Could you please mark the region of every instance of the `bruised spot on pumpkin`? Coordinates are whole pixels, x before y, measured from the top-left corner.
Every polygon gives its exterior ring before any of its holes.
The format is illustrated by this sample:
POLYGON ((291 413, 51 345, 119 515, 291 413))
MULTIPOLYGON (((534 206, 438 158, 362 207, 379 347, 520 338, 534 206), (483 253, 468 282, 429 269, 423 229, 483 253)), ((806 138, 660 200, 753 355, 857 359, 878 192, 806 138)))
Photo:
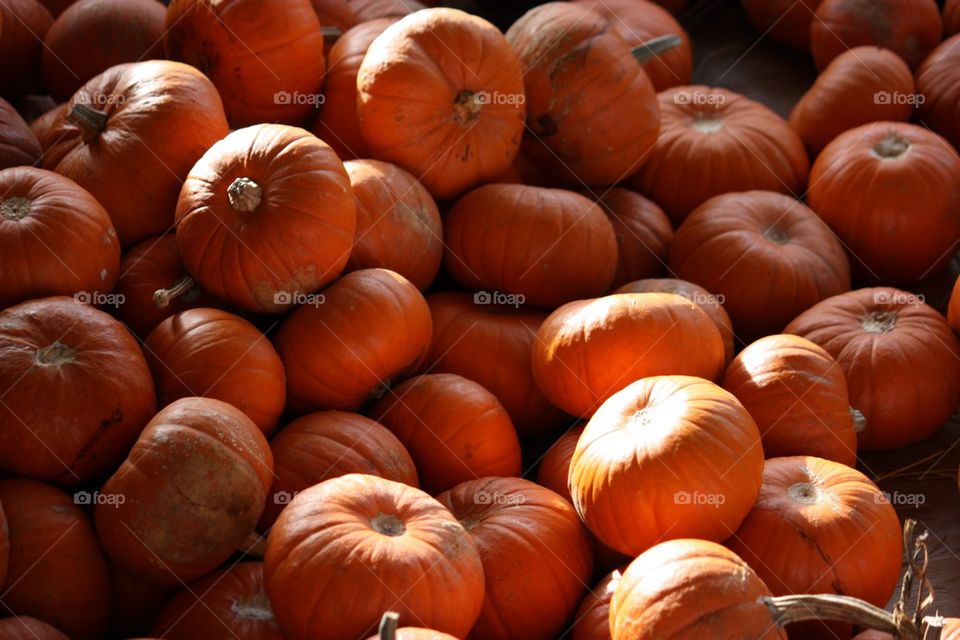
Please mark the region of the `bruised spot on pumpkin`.
POLYGON ((31 210, 31 201, 26 198, 17 196, 5 199, 0 202, 0 215, 5 219, 15 221, 21 220, 29 215, 31 210))
POLYGON ((274 616, 268 599, 265 594, 260 593, 246 598, 237 598, 231 605, 231 611, 238 617, 245 620, 264 621, 268 621, 273 620, 274 616))
POLYGON ((549 137, 558 134, 558 128, 555 122, 549 113, 538 116, 534 122, 537 135, 542 138, 549 137))

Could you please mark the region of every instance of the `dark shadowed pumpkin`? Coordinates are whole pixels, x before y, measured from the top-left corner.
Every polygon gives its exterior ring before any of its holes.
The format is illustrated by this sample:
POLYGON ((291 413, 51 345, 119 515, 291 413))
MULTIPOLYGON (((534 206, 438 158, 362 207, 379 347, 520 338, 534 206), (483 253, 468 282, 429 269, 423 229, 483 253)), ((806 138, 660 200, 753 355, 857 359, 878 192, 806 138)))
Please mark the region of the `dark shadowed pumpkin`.
POLYGON ((2 25, 2 37, 0 37, 0 94, 8 98, 21 96, 39 89, 41 83, 40 64, 43 40, 53 21, 50 13, 38 0, 4 0, 0 5, 0 25, 2 25))
POLYGON ((946 0, 943 9, 942 20, 943 18, 944 33, 949 36, 960 32, 960 0, 946 0))
POLYGON ((955 332, 960 333, 960 277, 954 283, 948 303, 947 316, 948 322, 955 332))
MULTIPOLYGON (((960 33, 941 43, 924 61, 917 71, 917 92, 925 99, 918 106, 918 120, 948 140, 956 150, 960 145, 960 33)), ((960 4, 958 4, 958 17, 960 17, 960 4)))
POLYGON ((622 576, 622 569, 616 569, 604 577, 583 599, 574 617, 575 621, 572 630, 571 640, 610 640, 611 636, 609 611, 612 598, 622 576))
POLYGON ((742 0, 742 5, 751 23, 764 36, 795 49, 805 52, 810 51, 810 30, 815 11, 822 0, 742 0))
POLYGON ((569 429, 552 444, 540 461, 537 477, 537 483, 553 491, 567 500, 573 502, 568 485, 569 467, 578 442, 587 423, 582 422, 569 429))
POLYGON ((668 250, 674 234, 669 218, 654 202, 633 191, 618 187, 606 191, 597 201, 612 223, 617 240, 618 250, 618 262, 612 285, 618 287, 635 280, 662 276, 666 270, 668 250))
POLYGON ((108 569, 111 591, 111 612, 108 629, 108 637, 131 638, 147 635, 151 624, 163 606, 175 591, 174 587, 167 585, 156 585, 132 574, 108 559, 108 569))
POLYGON ((41 147, 36 136, 31 128, 9 102, 0 98, 0 169, 21 166, 33 166, 39 164, 42 153, 41 147))
POLYGON ((9 532, 6 519, 2 507, 2 503, 0 503, 0 587, 5 583, 9 559, 9 532))
POLYGON ((19 616, 0 619, 0 636, 7 640, 70 640, 67 636, 54 627, 35 618, 27 616, 19 616))

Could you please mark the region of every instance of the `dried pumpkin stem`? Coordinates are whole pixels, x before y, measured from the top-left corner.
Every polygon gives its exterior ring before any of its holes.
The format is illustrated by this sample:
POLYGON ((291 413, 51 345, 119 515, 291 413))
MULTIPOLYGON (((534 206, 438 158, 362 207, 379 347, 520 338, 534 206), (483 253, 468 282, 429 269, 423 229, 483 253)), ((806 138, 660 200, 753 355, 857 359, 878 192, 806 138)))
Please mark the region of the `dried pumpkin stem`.
POLYGON ((682 44, 682 39, 679 35, 670 34, 661 36, 642 43, 632 48, 631 53, 636 60, 641 64, 645 64, 651 60, 656 58, 660 55, 677 47, 682 44))
POLYGON ((171 287, 166 289, 159 289, 154 292, 153 300, 156 307, 162 309, 167 308, 175 299, 188 293, 196 288, 196 283, 191 276, 184 276, 171 287))
POLYGON ((333 43, 337 41, 342 35, 342 31, 338 28, 334 26, 321 26, 321 33, 326 43, 333 43))
POLYGON ((70 110, 67 116, 67 120, 76 125, 80 130, 85 140, 92 138, 100 134, 106 127, 108 116, 106 112, 98 110, 88 104, 77 102, 70 110))
POLYGON ((779 628, 797 622, 817 620, 828 620, 854 624, 864 628, 874 629, 894 634, 903 640, 917 640, 919 636, 916 628, 910 620, 903 619, 898 623, 892 614, 866 602, 853 597, 828 594, 811 595, 806 594, 775 597, 764 597, 760 600, 770 611, 773 621, 779 628))
POLYGON ((379 628, 379 636, 380 640, 395 640, 397 631, 399 624, 399 614, 395 612, 390 611, 383 614, 379 628))
POLYGON ((228 199, 230 204, 235 210, 243 212, 251 212, 257 209, 261 202, 262 198, 262 189, 259 184, 249 177, 237 177, 230 185, 227 190, 228 199))

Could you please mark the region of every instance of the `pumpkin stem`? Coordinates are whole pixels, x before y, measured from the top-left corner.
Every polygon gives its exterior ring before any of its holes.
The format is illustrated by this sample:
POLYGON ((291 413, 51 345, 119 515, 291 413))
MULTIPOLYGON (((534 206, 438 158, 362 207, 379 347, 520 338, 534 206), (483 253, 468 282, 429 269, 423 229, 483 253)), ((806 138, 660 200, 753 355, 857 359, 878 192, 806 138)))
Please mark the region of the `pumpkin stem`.
POLYGON ((77 126, 81 131, 82 136, 85 141, 93 138, 100 134, 106 127, 108 116, 106 112, 98 110, 89 105, 78 101, 70 110, 67 116, 67 120, 77 126))
POLYGON ((165 309, 177 298, 185 295, 194 290, 196 286, 196 283, 191 276, 184 276, 171 287, 166 289, 159 289, 154 292, 153 300, 156 307, 160 309, 165 309))
POLYGON ((321 33, 324 39, 325 43, 335 43, 342 35, 342 31, 338 28, 334 26, 321 26, 321 33))
POLYGON ((776 226, 771 226, 764 231, 762 235, 767 239, 775 244, 784 245, 788 243, 789 239, 788 235, 780 228, 776 226))
POLYGON ((807 505, 816 504, 821 497, 821 493, 818 487, 811 483, 807 482, 801 482, 792 485, 788 489, 788 495, 796 502, 807 505))
POLYGON ((866 420, 864 414, 859 410, 849 406, 849 411, 853 421, 855 433, 863 432, 866 428, 866 420))
POLYGON ((873 152, 879 157, 885 159, 893 159, 901 156, 907 152, 911 146, 909 141, 897 133, 893 133, 877 143, 873 148, 873 152))
POLYGON ((406 530, 404 523, 394 515, 380 512, 370 520, 371 527, 380 534, 392 537, 397 537, 403 535, 406 530))
POLYGON ((642 43, 632 48, 631 53, 636 60, 642 65, 657 57, 661 54, 671 50, 681 45, 683 41, 680 36, 672 34, 661 36, 642 43))
POLYGON ((229 203, 235 210, 243 212, 252 212, 260 205, 262 198, 262 189, 253 179, 246 177, 239 177, 229 186, 227 191, 229 203))
POLYGON ((37 365, 58 367, 64 364, 68 364, 74 362, 76 355, 76 349, 56 341, 51 344, 36 351, 34 360, 37 365))
POLYGON ((476 92, 468 90, 461 90, 454 99, 454 120, 461 125, 466 125, 471 123, 479 117, 484 101, 480 95, 476 92))
POLYGON ((397 612, 389 611, 383 614, 379 628, 379 636, 380 640, 396 640, 396 634, 399 624, 399 615, 397 612))
POLYGON ((894 311, 871 311, 864 316, 861 323, 864 330, 869 333, 887 333, 891 331, 895 328, 897 321, 897 313, 894 311))
MULTIPOLYGON (((760 597, 759 602, 767 607, 771 615, 773 623, 781 628, 787 625, 803 621, 826 620, 848 623, 893 634, 901 640, 919 640, 923 637, 912 619, 905 616, 898 616, 854 597, 831 594, 805 594, 774 597, 760 597)), ((933 616, 923 619, 927 626, 933 628, 938 622, 933 616)))
POLYGON ((0 202, 0 214, 4 219, 16 221, 22 220, 30 214, 31 206, 31 201, 26 198, 17 196, 5 199, 0 202))

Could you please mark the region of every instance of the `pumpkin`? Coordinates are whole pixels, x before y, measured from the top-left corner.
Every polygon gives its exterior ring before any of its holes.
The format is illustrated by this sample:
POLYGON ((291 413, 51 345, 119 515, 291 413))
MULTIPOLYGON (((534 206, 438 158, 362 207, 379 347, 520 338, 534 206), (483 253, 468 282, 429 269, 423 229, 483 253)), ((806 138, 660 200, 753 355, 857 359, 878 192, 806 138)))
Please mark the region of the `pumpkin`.
POLYGON ((347 274, 323 292, 317 304, 303 305, 285 320, 275 335, 275 346, 282 359, 287 376, 287 407, 300 412, 321 409, 356 409, 369 399, 382 397, 392 382, 415 370, 428 351, 432 332, 429 308, 420 292, 402 276, 385 269, 364 269, 347 274))
MULTIPOLYGON (((747 562, 776 596, 809 593, 832 593, 859 598, 880 608, 884 607, 896 588, 901 572, 902 536, 900 523, 895 510, 878 487, 859 471, 839 463, 810 456, 770 458, 765 464, 761 491, 757 503, 727 545, 747 562)), ((829 629, 844 628, 839 637, 850 637, 850 626, 809 622, 788 628, 791 638, 824 638, 830 635, 829 629)))
POLYGON ((841 134, 825 148, 814 164, 808 196, 809 205, 831 227, 855 258, 851 265, 866 278, 897 282, 916 281, 934 273, 946 266, 960 238, 960 156, 938 135, 921 127, 904 123, 880 122, 861 126, 841 134))
POLYGON ((9 533, 5 516, 2 507, 0 503, 0 588, 5 583, 9 557, 9 533))
POLYGON ((267 437, 276 427, 285 402, 284 368, 279 356, 268 339, 250 322, 228 312, 210 308, 200 308, 185 311, 166 319, 150 333, 145 342, 147 359, 157 385, 159 406, 165 406, 180 398, 194 396, 214 398, 228 403, 244 412, 267 437))
POLYGON ((639 191, 659 204, 677 225, 693 210, 711 197, 725 193, 755 190, 768 190, 797 195, 804 190, 809 169, 809 160, 801 140, 781 117, 763 105, 731 91, 703 86, 685 86, 673 88, 659 94, 662 133, 631 183, 639 191))
POLYGON ((356 22, 360 23, 387 17, 403 17, 427 7, 416 0, 347 0, 356 22))
MULTIPOLYGON (((384 18, 360 23, 351 27, 343 26, 344 31, 330 49, 328 56, 328 67, 325 78, 324 100, 319 116, 312 128, 313 133, 330 145, 342 160, 370 157, 370 152, 361 134, 357 111, 357 75, 364 56, 370 45, 395 19, 384 18)), ((322 19, 323 24, 328 24, 322 19)))
POLYGON ((356 209, 348 178, 342 164, 330 147, 302 128, 265 123, 236 131, 211 147, 195 165, 185 181, 176 207, 177 245, 186 268, 207 292, 255 312, 279 312, 288 309, 309 293, 333 281, 343 269, 349 257, 356 226, 356 209))
POLYGON ((960 106, 960 71, 960 53, 957 48, 960 43, 960 33, 943 42, 926 58, 917 71, 917 93, 925 98, 918 106, 918 120, 948 140, 955 148, 960 147, 960 106))
POLYGON ((619 182, 636 171, 641 159, 655 143, 660 125, 655 89, 623 36, 623 31, 612 26, 617 21, 573 3, 551 2, 532 9, 512 25, 505 35, 516 51, 522 67, 531 147, 538 159, 586 184, 601 185, 619 182))
POLYGON ((404 627, 396 630, 392 636, 385 636, 379 633, 370 637, 368 640, 459 640, 451 635, 419 627, 404 627))
POLYGON ((446 268, 456 280, 468 288, 487 291, 493 302, 501 300, 549 308, 554 308, 569 301, 601 295, 609 288, 617 267, 617 242, 613 226, 600 207, 584 196, 569 191, 512 184, 489 184, 472 191, 457 201, 445 219, 446 268))
POLYGON ((955 282, 948 301, 947 318, 950 325, 956 332, 960 333, 960 277, 955 282))
POLYGON ((765 456, 771 458, 785 456, 808 455, 829 459, 853 467, 856 462, 856 431, 859 413, 850 407, 846 379, 836 360, 822 348, 806 339, 792 335, 771 335, 752 343, 736 357, 726 370, 723 381, 724 388, 734 394, 747 410, 759 428, 765 456))
MULTIPOLYGON (((8 571, 0 599, 5 612, 16 615, 35 617, 57 627, 70 637, 79 640, 103 638, 110 609, 109 586, 105 561, 89 519, 75 502, 76 498, 58 489, 36 481, 21 479, 0 480, 0 496, 9 529, 10 551, 8 571)), ((92 494, 83 492, 79 496, 89 502, 92 494)))
POLYGON ((908 121, 912 116, 917 99, 912 72, 903 59, 891 51, 871 46, 859 46, 844 52, 833 59, 816 80, 814 84, 800 99, 790 113, 789 124, 803 141, 812 158, 818 155, 828 143, 847 130, 876 121, 908 121))
POLYGON ((181 261, 174 233, 150 238, 131 248, 123 257, 120 263, 120 276, 117 282, 116 293, 123 296, 124 303, 117 307, 116 315, 141 338, 145 339, 150 332, 166 318, 191 308, 215 306, 219 303, 204 292, 189 276, 181 261))
MULTIPOLYGON (((941 640, 960 640, 960 619, 956 618, 944 618, 942 630, 941 640)), ((869 630, 855 636, 854 640, 896 640, 893 636, 887 633, 874 630, 869 630)))
POLYGON ((484 597, 484 570, 473 538, 445 507, 424 492, 406 485, 369 475, 351 474, 325 481, 300 493, 280 515, 268 538, 264 560, 265 583, 274 614, 285 637, 351 640, 373 634, 384 610, 399 612, 401 625, 407 621, 464 638, 479 616, 484 597))
POLYGON ((607 399, 634 381, 649 376, 672 374, 693 375, 715 380, 721 373, 724 365, 724 347, 720 333, 705 312, 692 302, 676 294, 647 293, 643 294, 621 294, 569 303, 551 314, 539 329, 531 355, 534 377, 539 387, 551 402, 571 415, 588 417, 607 399))
POLYGON ((41 4, 44 5, 54 18, 58 17, 63 11, 77 0, 40 0, 41 4))
POLYGON ((359 68, 357 107, 361 134, 374 158, 399 165, 414 174, 436 198, 452 198, 476 185, 496 177, 508 168, 519 147, 525 115, 521 69, 511 45, 494 26, 482 19, 454 9, 436 8, 415 12, 387 28, 370 46, 359 68), (476 55, 462 55, 469 50, 476 55))
POLYGON ((227 134, 227 123, 214 85, 195 68, 175 62, 154 60, 114 66, 89 81, 68 101, 48 132, 49 146, 45 145, 44 167, 70 178, 89 191, 109 212, 123 246, 128 247, 148 237, 165 233, 173 226, 173 216, 181 186, 190 169, 208 147, 227 134))
POLYGON ((99 310, 64 296, 34 300, 7 308, 0 315, 0 388, 5 393, 0 408, 0 468, 12 474, 37 478, 61 484, 76 484, 95 479, 115 468, 157 407, 153 382, 139 346, 123 325, 99 310))
POLYGON ((802 0, 798 2, 793 0, 743 0, 742 5, 751 23, 763 36, 802 52, 810 52, 810 30, 815 11, 822 0, 802 0))
POLYGON ((812 21, 810 34, 813 57, 818 69, 823 70, 836 57, 848 49, 862 45, 873 45, 891 50, 905 60, 914 70, 931 50, 940 43, 942 24, 937 4, 934 0, 876 0, 866 3, 859 0, 822 0, 812 21))
POLYGON ((771 614, 760 599, 771 595, 770 591, 748 564, 731 551, 713 542, 693 539, 681 539, 663 542, 645 552, 630 563, 616 587, 610 606, 610 627, 612 640, 652 640, 669 637, 677 640, 749 638, 759 640, 785 640, 787 635, 771 621, 771 614))
POLYGON ((57 140, 50 138, 49 133, 57 119, 65 109, 66 103, 62 103, 53 107, 40 115, 29 124, 31 130, 43 150, 50 146, 50 144, 57 140))
POLYGON ((332 27, 344 32, 356 24, 356 21, 348 0, 311 0, 312 7, 320 22, 323 27, 332 27))
POLYGON ((850 267, 843 246, 814 212, 790 196, 768 191, 751 191, 717 196, 700 205, 680 226, 671 245, 669 260, 670 270, 679 278, 696 283, 720 296, 738 334, 746 338, 753 338, 778 332, 794 317, 823 299, 850 290, 850 267))
POLYGON ((31 166, 39 164, 42 153, 40 145, 34 133, 17 111, 7 101, 0 98, 0 169, 21 166, 31 166))
POLYGON ((134 638, 146 634, 157 615, 176 590, 170 586, 152 584, 141 579, 108 561, 108 571, 111 589, 111 613, 108 630, 108 638, 134 638))
POLYGON ((858 433, 858 447, 866 449, 891 449, 903 447, 932 435, 953 413, 960 401, 960 344, 943 317, 912 294, 892 288, 866 288, 827 299, 799 316, 787 326, 784 332, 799 335, 819 345, 837 360, 846 377, 851 404, 864 415, 865 428, 858 433), (934 372, 918 385, 916 371, 934 372))
POLYGON ((265 122, 301 124, 320 101, 316 97, 321 88, 325 68, 323 51, 324 41, 320 23, 309 0, 172 0, 167 10, 163 38, 167 57, 195 66, 213 82, 222 98, 227 117, 234 129, 265 122))
POLYGON ((0 94, 7 98, 16 97, 36 91, 40 85, 40 63, 43 40, 53 21, 50 13, 38 0, 4 0, 0 5, 0 25, 2 25, 2 38, 0 38, 0 94))
POLYGON ((652 2, 636 2, 632 0, 574 0, 574 3, 597 13, 608 19, 610 28, 619 35, 632 49, 662 36, 677 36, 681 41, 672 48, 652 56, 641 65, 657 92, 675 86, 689 84, 692 76, 693 63, 690 39, 680 24, 667 10, 652 2))
POLYGON ((420 290, 426 289, 433 281, 439 269, 443 254, 443 230, 438 209, 428 191, 408 172, 394 165, 374 160, 355 160, 344 163, 356 202, 357 220, 355 240, 346 268, 350 270, 380 267, 393 270, 406 278, 420 290))
POLYGON ((274 460, 274 474, 270 495, 260 521, 260 531, 269 529, 285 506, 301 491, 329 479, 352 473, 363 473, 381 477, 415 487, 420 486, 414 460, 397 437, 381 424, 358 414, 339 411, 325 411, 306 415, 291 422, 272 438, 270 445, 274 460))
POLYGON ((694 537, 721 542, 734 532, 752 507, 761 487, 763 461, 760 434, 751 416, 735 396, 705 379, 688 376, 654 376, 640 379, 610 397, 591 418, 577 444, 571 463, 568 481, 574 506, 590 530, 605 544, 622 553, 635 556, 664 539, 694 537))
POLYGON ((0 308, 28 300, 54 295, 75 295, 78 302, 101 304, 116 282, 120 263, 120 248, 116 233, 106 210, 86 191, 70 180, 49 171, 30 167, 0 169, 0 259, 4 276, 0 282, 0 308))
POLYGON ((477 546, 486 578, 486 591, 480 616, 470 633, 471 638, 490 640, 506 640, 517 638, 528 640, 553 640, 566 628, 568 619, 578 606, 592 572, 592 547, 590 538, 570 504, 552 491, 520 478, 481 478, 462 483, 437 498, 464 526, 477 546))
POLYGON ((671 293, 679 295, 691 301, 707 314, 719 331, 723 341, 724 351, 724 362, 728 364, 733 357, 734 347, 733 325, 723 305, 723 297, 711 293, 702 287, 687 281, 673 278, 652 278, 633 281, 626 284, 615 290, 614 294, 625 293, 671 293))
POLYGON ((567 500, 573 502, 568 485, 569 466, 578 442, 587 423, 578 423, 570 428, 551 445, 540 461, 537 476, 537 483, 553 491, 567 500))
POLYGON ((943 16, 942 16, 945 34, 949 36, 960 32, 960 0, 946 0, 943 9, 943 16))
POLYGON ((666 269, 667 253, 674 234, 669 218, 654 202, 633 191, 617 187, 604 192, 597 201, 613 225, 618 247, 618 262, 612 286, 618 287, 635 280, 660 276, 666 269))
POLYGON ((234 636, 248 640, 283 640, 273 616, 263 583, 263 565, 259 562, 240 562, 184 587, 171 598, 159 613, 153 624, 153 632, 156 637, 172 640, 194 640, 199 638, 216 637, 227 631, 234 636))
POLYGON ((622 570, 616 569, 604 577, 583 599, 574 617, 575 621, 572 630, 570 640, 610 640, 611 636, 609 614, 610 603, 622 576, 622 570))
POLYGON ((80 0, 70 6, 54 21, 45 38, 41 61, 44 85, 57 102, 65 101, 87 81, 116 64, 163 58, 162 38, 165 13, 165 7, 156 0, 80 0))
POLYGON ((535 437, 557 426, 562 420, 562 413, 553 407, 536 385, 531 366, 531 350, 537 331, 548 315, 544 312, 498 303, 482 294, 443 292, 427 296, 433 325, 432 340, 421 371, 457 374, 476 382, 495 395, 509 415, 521 438, 535 437))
POLYGON ((223 563, 251 534, 261 514, 272 477, 272 456, 267 442, 255 424, 239 410, 220 400, 193 397, 178 399, 163 409, 147 424, 122 465, 101 488, 104 499, 95 507, 95 522, 102 545, 117 564, 145 580, 161 584, 187 582, 205 575, 223 563))
POLYGON ((53 626, 29 616, 20 616, 0 619, 0 635, 6 640, 69 640, 69 638, 53 626))
POLYGON ((477 383, 457 375, 444 373, 423 375, 412 378, 395 387, 370 410, 370 416, 388 428, 408 450, 416 465, 423 489, 433 495, 445 491, 462 482, 484 476, 519 476, 521 472, 521 452, 516 432, 508 414, 494 395, 477 383))

